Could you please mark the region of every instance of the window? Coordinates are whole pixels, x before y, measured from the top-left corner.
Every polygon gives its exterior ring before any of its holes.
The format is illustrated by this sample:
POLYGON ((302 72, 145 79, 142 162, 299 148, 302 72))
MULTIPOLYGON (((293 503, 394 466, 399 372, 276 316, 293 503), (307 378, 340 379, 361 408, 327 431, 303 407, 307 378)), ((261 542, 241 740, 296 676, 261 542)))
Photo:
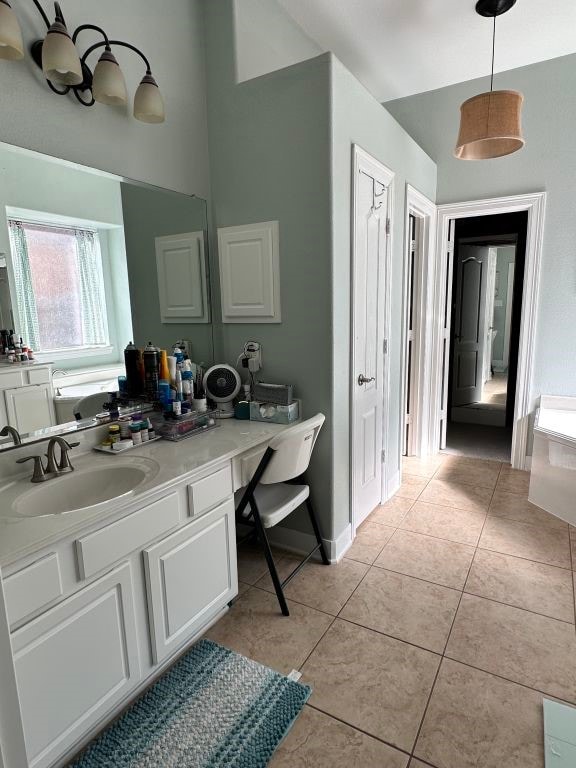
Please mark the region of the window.
POLYGON ((98 233, 92 230, 77 228, 67 228, 8 219, 16 295, 16 309, 19 322, 17 331, 35 352, 79 351, 108 346, 109 342, 103 272, 98 233))

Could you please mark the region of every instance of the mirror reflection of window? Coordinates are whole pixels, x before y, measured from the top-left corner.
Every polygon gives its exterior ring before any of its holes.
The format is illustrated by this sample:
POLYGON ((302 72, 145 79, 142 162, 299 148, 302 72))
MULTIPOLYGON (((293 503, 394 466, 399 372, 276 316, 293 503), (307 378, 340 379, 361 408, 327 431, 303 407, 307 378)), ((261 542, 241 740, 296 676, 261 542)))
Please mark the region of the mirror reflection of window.
POLYGON ((107 321, 103 271, 98 232, 83 228, 67 228, 10 219, 9 224, 11 250, 16 292, 15 310, 18 320, 18 330, 27 345, 37 352, 49 352, 104 347, 110 343, 107 321))

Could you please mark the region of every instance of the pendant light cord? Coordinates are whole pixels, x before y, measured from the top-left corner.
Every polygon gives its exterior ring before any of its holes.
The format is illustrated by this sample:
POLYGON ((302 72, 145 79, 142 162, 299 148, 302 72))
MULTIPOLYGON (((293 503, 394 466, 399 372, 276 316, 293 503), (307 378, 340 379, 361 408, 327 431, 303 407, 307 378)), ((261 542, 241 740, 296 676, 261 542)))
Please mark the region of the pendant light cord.
POLYGON ((496 25, 496 15, 494 15, 493 20, 493 36, 492 57, 491 78, 490 87, 490 91, 493 92, 494 69, 495 53, 495 47, 496 25))

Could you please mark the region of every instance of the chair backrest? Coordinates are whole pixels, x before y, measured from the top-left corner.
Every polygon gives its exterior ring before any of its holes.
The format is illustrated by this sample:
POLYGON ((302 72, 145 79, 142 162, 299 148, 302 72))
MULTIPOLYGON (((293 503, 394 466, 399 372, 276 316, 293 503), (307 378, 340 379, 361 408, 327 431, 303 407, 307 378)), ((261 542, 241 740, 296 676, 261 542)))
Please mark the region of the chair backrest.
POLYGON ((320 413, 315 416, 291 427, 279 434, 268 445, 274 452, 264 472, 260 482, 266 484, 282 482, 297 477, 305 472, 309 465, 313 449, 320 430, 325 420, 325 416, 320 413))

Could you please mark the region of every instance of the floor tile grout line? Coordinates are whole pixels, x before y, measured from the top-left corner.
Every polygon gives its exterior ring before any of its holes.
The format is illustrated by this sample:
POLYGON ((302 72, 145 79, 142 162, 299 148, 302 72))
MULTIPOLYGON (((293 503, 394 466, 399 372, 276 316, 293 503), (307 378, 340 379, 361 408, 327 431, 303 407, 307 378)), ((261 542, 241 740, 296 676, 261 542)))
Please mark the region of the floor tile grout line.
POLYGON ((432 650, 431 648, 420 645, 412 641, 407 640, 383 631, 362 624, 356 620, 343 616, 340 614, 334 618, 352 625, 359 628, 363 629, 394 641, 399 642, 427 653, 432 654, 440 658, 442 657, 442 653, 437 650, 432 650))
POLYGON ((304 660, 303 660, 299 666, 298 671, 302 672, 302 669, 310 658, 326 635, 332 627, 336 621, 337 617, 331 615, 331 621, 329 625, 315 644, 304 660))
POLYGON ((310 703, 310 699, 306 705, 330 718, 359 732, 401 753, 410 759, 411 755, 406 749, 402 748, 395 744, 371 733, 333 714, 326 711, 316 704, 310 703))
POLYGON ((563 619, 536 611, 525 607, 495 599, 495 598, 473 592, 467 590, 465 586, 463 591, 466 595, 491 602, 500 605, 529 613, 537 616, 573 626, 576 624, 576 616, 574 621, 563 619))
POLYGON ((573 707, 576 705, 576 697, 573 701, 554 694, 507 677, 499 673, 482 668, 448 655, 444 655, 441 659, 453 662, 482 673, 486 674, 522 688, 554 699, 562 703, 566 703, 573 707))

